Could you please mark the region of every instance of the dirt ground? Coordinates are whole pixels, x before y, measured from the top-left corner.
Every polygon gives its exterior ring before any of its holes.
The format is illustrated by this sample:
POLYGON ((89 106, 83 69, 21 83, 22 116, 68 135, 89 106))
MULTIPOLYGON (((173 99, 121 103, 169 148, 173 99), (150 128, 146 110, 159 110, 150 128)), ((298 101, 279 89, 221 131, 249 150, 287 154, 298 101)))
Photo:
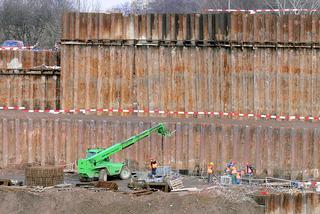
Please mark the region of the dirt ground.
POLYGON ((35 193, 22 190, 14 190, 6 188, 0 188, 0 212, 9 214, 23 213, 27 214, 42 213, 81 213, 85 214, 90 213, 140 213, 211 213, 230 214, 234 213, 241 214, 250 214, 263 213, 263 207, 259 206, 251 199, 243 199, 239 202, 230 201, 223 196, 215 193, 215 191, 194 193, 169 193, 157 192, 150 195, 140 196, 129 195, 118 192, 107 191, 103 192, 96 192, 80 188, 76 188, 60 191, 56 189, 39 193, 35 193))
MULTIPOLYGON (((208 213, 230 214, 234 213, 241 214, 251 214, 264 213, 264 207, 259 205, 242 190, 233 188, 229 189, 219 186, 208 185, 205 181, 195 177, 184 177, 183 181, 186 187, 196 187, 200 190, 196 192, 185 192, 173 193, 155 192, 149 195, 138 196, 131 194, 131 190, 127 188, 128 181, 121 181, 116 179, 112 180, 117 183, 119 187, 118 192, 89 189, 81 187, 52 188, 41 192, 35 192, 33 188, 19 187, 4 187, 0 186, 0 213, 9 214, 58 213, 135 213, 139 214, 148 213, 208 213)), ((24 179, 23 171, 11 170, 0 170, 0 177, 20 180, 24 179)), ((77 176, 72 174, 65 174, 65 183, 78 183, 77 176)))

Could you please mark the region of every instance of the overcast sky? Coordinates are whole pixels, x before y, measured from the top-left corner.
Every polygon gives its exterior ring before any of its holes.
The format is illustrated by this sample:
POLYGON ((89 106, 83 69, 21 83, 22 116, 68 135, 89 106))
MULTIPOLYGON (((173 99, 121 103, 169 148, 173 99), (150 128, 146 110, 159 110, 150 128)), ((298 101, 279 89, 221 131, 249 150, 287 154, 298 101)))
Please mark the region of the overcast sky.
POLYGON ((114 6, 118 4, 122 4, 120 3, 124 2, 128 0, 100 0, 103 4, 105 8, 109 8, 114 6))
MULTIPOLYGON (((96 2, 100 2, 100 5, 103 7, 100 9, 104 10, 109 9, 115 6, 124 2, 129 1, 127 0, 80 0, 84 3, 81 4, 85 3, 86 5, 92 3, 90 4, 95 4, 96 2)), ((73 0, 76 2, 77 2, 77 0, 73 0)))
POLYGON ((78 3, 80 3, 82 10, 84 10, 86 12, 102 12, 116 6, 117 5, 119 5, 125 2, 130 2, 130 0, 70 0, 74 2, 76 8, 78 8, 78 3), (98 9, 97 6, 97 5, 99 5, 98 9))

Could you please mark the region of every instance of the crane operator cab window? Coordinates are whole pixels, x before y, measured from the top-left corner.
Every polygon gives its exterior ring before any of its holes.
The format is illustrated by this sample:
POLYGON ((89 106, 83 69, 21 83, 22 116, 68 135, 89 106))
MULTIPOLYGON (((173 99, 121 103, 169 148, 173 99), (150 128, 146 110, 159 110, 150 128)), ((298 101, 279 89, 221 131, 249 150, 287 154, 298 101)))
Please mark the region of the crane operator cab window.
POLYGON ((95 152, 87 152, 86 158, 89 158, 95 155, 97 153, 95 152))
MULTIPOLYGON (((86 154, 86 158, 90 158, 94 156, 95 155, 101 151, 99 150, 100 151, 96 151, 88 150, 86 154)), ((108 157, 103 160, 105 161, 110 161, 109 157, 108 157)))

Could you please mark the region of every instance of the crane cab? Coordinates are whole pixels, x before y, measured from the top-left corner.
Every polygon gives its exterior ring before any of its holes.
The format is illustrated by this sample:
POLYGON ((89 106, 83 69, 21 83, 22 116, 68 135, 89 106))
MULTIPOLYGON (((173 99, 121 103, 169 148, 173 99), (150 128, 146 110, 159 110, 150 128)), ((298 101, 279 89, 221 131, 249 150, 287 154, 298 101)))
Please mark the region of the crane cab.
POLYGON ((128 168, 123 164, 125 163, 115 163, 111 161, 109 157, 107 157, 102 160, 97 161, 94 157, 96 155, 106 150, 103 148, 96 148, 92 149, 87 149, 86 154, 86 158, 84 159, 79 159, 78 162, 78 174, 81 181, 88 181, 95 180, 99 179, 101 172, 101 170, 104 170, 107 174, 107 176, 113 176, 120 175, 121 178, 121 173, 126 173, 123 171, 125 171, 131 175, 131 171, 127 172, 128 170, 128 168))
MULTIPOLYGON (((105 150, 106 149, 100 148, 95 148, 93 149, 87 149, 86 154, 86 159, 90 158, 95 155, 105 150)), ((110 161, 108 156, 107 158, 103 159, 106 161, 110 161)))

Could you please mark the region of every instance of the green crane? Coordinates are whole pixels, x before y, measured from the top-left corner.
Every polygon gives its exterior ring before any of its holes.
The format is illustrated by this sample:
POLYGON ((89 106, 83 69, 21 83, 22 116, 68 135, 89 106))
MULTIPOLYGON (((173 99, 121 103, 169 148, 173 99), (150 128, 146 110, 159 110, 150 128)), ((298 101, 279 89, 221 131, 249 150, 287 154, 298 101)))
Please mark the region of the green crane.
POLYGON ((114 154, 124 149, 129 147, 139 141, 149 136, 154 132, 159 132, 157 133, 163 136, 171 136, 172 133, 161 123, 154 127, 153 127, 127 139, 120 143, 115 144, 105 149, 102 148, 88 149, 86 155, 86 159, 79 159, 77 163, 78 165, 78 174, 81 181, 90 181, 99 179, 100 180, 106 181, 108 176, 120 176, 121 179, 126 179, 130 178, 131 174, 131 170, 123 163, 115 162, 110 161, 109 157, 114 154))

